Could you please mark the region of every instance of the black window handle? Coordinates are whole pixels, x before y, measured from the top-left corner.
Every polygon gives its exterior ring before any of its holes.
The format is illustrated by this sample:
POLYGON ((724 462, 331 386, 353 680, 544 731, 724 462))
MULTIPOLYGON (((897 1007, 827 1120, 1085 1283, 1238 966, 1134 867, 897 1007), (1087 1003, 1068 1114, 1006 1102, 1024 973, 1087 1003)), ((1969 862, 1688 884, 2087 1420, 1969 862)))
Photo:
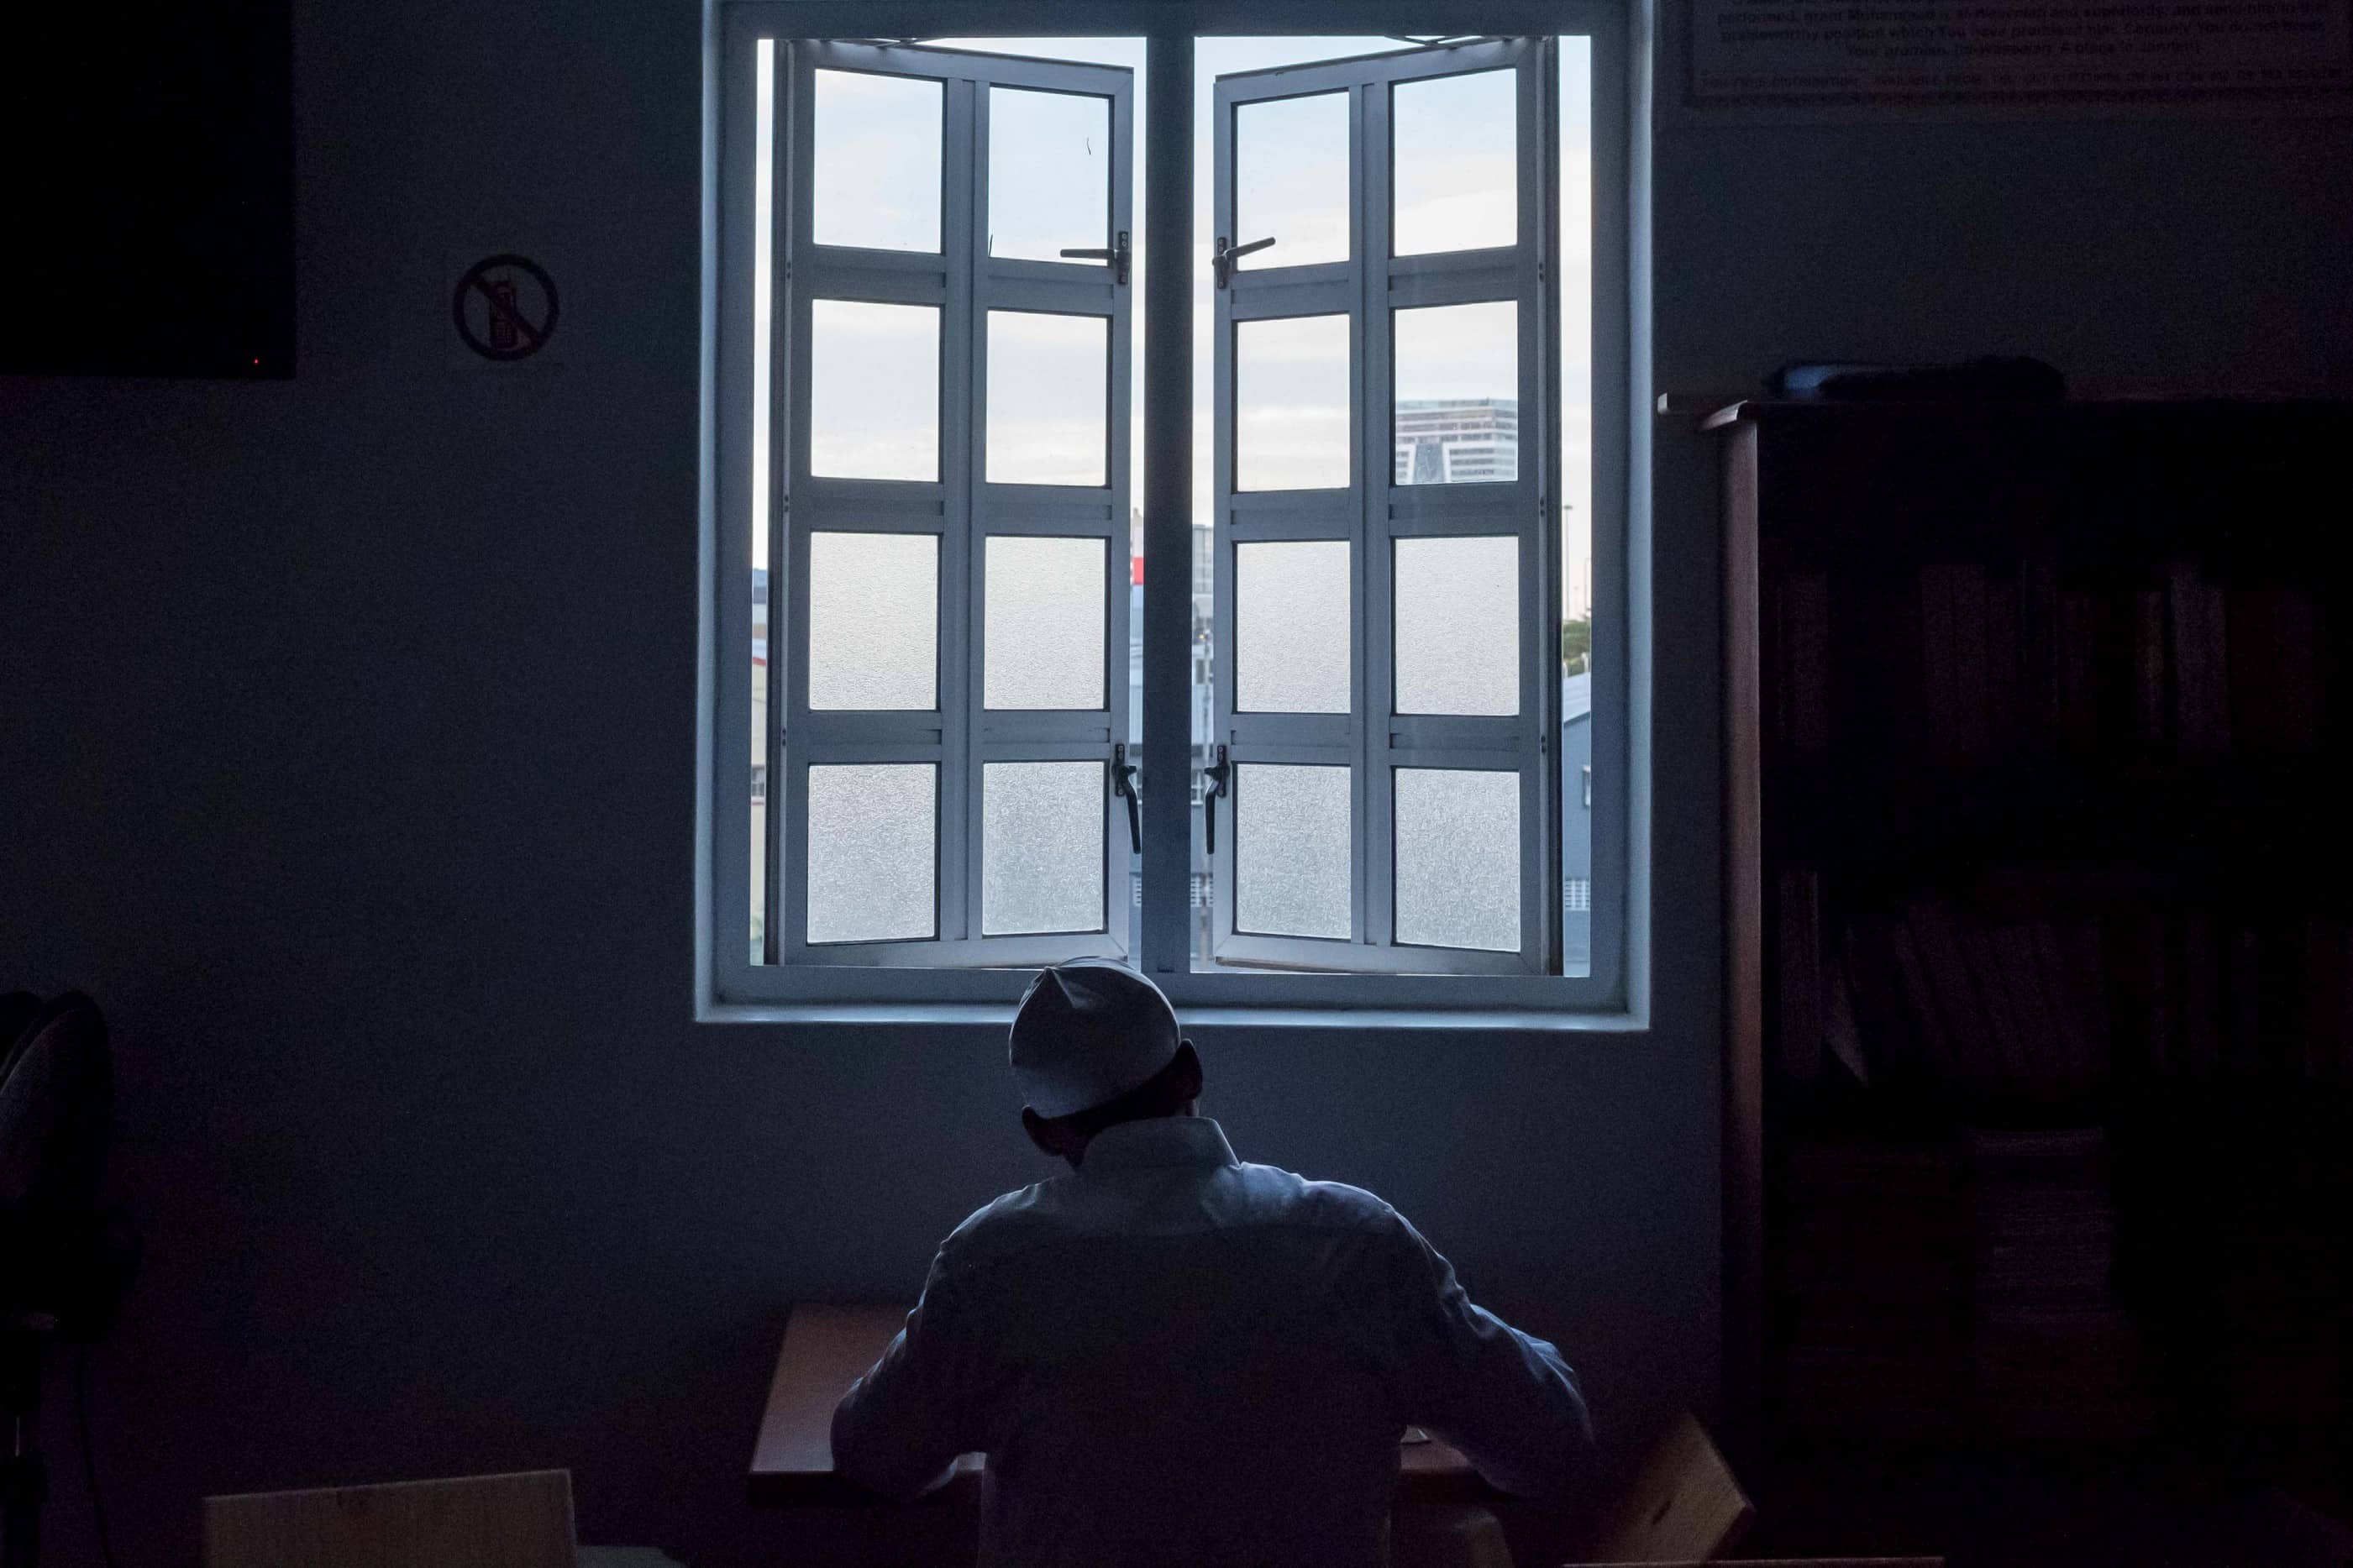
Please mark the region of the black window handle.
POLYGON ((1124 799, 1134 850, 1141 854, 1140 804, 1136 787, 1137 767, 1127 760, 1127 747, 1124 742, 1114 745, 1112 772, 1113 795, 1124 799))
POLYGON ((1217 288, 1223 289, 1229 287, 1236 262, 1240 258, 1272 247, 1277 241, 1271 237, 1236 245, 1222 236, 1217 238, 1213 259, 1217 288))
POLYGON ((1130 268, 1130 231, 1118 231, 1113 247, 1093 247, 1062 248, 1058 252, 1062 258, 1102 260, 1113 264, 1116 284, 1124 286, 1128 284, 1130 268))
POLYGON ((1230 795, 1231 765, 1228 760, 1228 748, 1222 744, 1217 747, 1217 762, 1203 770, 1208 784, 1203 795, 1205 816, 1205 850, 1210 857, 1216 854, 1216 800, 1220 795, 1230 795))

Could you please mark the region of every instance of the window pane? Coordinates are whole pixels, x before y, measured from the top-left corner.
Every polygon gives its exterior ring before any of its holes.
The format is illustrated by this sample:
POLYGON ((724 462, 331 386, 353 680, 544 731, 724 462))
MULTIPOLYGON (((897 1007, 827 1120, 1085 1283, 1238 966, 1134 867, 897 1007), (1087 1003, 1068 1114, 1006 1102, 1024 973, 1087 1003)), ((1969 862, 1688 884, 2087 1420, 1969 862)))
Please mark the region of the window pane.
POLYGON ((987 322, 987 478, 989 482, 1095 486, 1107 484, 1109 319, 1101 317, 990 310, 987 322))
POLYGON ((1098 539, 992 535, 986 543, 984 702, 991 710, 1099 710, 1103 708, 1106 629, 1106 570, 1104 541, 1098 539))
POLYGON ((1518 541, 1507 536, 1408 538, 1395 542, 1395 710, 1398 713, 1510 716, 1519 712, 1518 541))
POLYGON ((1106 247, 1110 195, 1110 100, 1103 98, 993 87, 989 99, 988 255, 1002 258, 1058 260, 1063 247, 1106 247))
POLYGON ((1240 258, 1241 268, 1260 268, 1348 260, 1350 183, 1348 93, 1335 92, 1240 106, 1236 111, 1236 234, 1229 237, 1237 245, 1271 237, 1276 245, 1240 258))
POLYGON ((776 40, 762 37, 755 47, 753 297, 750 562, 753 596, 750 687, 752 697, 750 831, 750 963, 760 964, 765 960, 765 901, 768 853, 766 827, 768 581, 772 310, 774 294, 773 207, 775 187, 776 40))
POLYGON ((1399 943, 1509 952, 1520 949, 1520 775, 1511 772, 1401 768, 1395 771, 1395 928, 1399 943))
POLYGON ((1237 766, 1234 788, 1237 929, 1251 932, 1347 939, 1351 934, 1351 771, 1348 767, 1243 763, 1237 766))
POLYGON ((1236 710, 1261 712, 1347 712, 1350 708, 1350 546, 1345 541, 1245 543, 1236 546, 1236 710))
POLYGON ((807 772, 807 941, 815 943, 931 938, 935 934, 936 769, 933 763, 812 765, 807 772))
POLYGON ((1511 246, 1516 239, 1515 74, 1506 69, 1398 84, 1392 90, 1392 140, 1394 152, 1393 253, 1399 256, 1511 246))
POLYGON ((932 481, 938 477, 939 398, 939 311, 936 307, 819 300, 811 301, 811 473, 822 477, 932 481))
POLYGON ((941 250, 942 133, 942 87, 936 80, 822 69, 815 72, 812 238, 816 244, 926 252, 941 250))
POLYGON ((1349 482, 1349 421, 1350 362, 1348 318, 1344 314, 1239 322, 1235 326, 1236 432, 1236 489, 1248 490, 1345 488, 1349 482))
POLYGON ((811 710, 934 710, 937 705, 937 537, 930 534, 813 532, 809 536, 808 703, 811 710))
POLYGON ((1518 433, 1516 304, 1512 300, 1395 310, 1395 484, 1493 482, 1516 479, 1518 433))
POLYGON ((1105 776, 1101 763, 986 763, 983 768, 982 924, 984 934, 1101 931, 1104 922, 1105 776))

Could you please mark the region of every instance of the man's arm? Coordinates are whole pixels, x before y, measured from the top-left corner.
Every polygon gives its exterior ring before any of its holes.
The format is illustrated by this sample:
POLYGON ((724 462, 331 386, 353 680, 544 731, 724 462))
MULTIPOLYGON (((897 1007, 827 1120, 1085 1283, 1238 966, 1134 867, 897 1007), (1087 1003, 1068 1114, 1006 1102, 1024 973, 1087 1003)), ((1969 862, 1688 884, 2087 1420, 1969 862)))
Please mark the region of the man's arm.
POLYGON ((966 1370, 956 1331, 953 1288, 935 1260, 922 1299, 880 1359, 845 1394, 832 1416, 831 1439, 836 1472, 867 1488, 904 1501, 944 1480, 947 1468, 970 1447, 964 1426, 966 1370))
POLYGON ((1464 1453, 1490 1485, 1526 1498, 1556 1495, 1567 1486, 1593 1439, 1589 1415, 1574 1373, 1553 1345, 1513 1328, 1470 1300, 1448 1262, 1399 1215, 1394 1261, 1402 1278, 1399 1386, 1408 1421, 1426 1427, 1464 1453))

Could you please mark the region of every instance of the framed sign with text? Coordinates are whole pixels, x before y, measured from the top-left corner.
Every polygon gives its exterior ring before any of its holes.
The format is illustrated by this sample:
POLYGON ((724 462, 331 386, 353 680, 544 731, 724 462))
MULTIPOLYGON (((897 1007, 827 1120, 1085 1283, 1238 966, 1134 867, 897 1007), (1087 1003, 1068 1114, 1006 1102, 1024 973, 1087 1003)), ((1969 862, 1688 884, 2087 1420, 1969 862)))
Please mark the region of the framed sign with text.
POLYGON ((1687 102, 1693 107, 1841 106, 2294 100, 2353 101, 2353 7, 2345 0, 1691 0, 1686 12, 1687 102))

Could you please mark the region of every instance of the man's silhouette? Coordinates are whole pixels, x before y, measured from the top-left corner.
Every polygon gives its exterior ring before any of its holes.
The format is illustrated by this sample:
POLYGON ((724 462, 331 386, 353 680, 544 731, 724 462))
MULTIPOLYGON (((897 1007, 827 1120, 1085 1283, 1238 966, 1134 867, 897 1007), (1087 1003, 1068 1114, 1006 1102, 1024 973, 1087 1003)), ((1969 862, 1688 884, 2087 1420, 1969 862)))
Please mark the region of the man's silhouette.
POLYGON ((1091 959, 1043 970, 1024 997, 1011 1032, 1010 1058, 1029 1138, 1071 1173, 1002 1196, 966 1219, 943 1244, 906 1328, 837 1408, 831 1436, 839 1471, 898 1497, 921 1492, 961 1452, 987 1453, 981 1562, 1037 1568, 1250 1564, 1368 1568, 1382 1562, 1403 1428, 1419 1425, 1459 1447, 1499 1488, 1544 1496, 1567 1484, 1591 1435, 1576 1377, 1550 1344, 1515 1331, 1469 1300, 1450 1267, 1394 1209, 1366 1191, 1237 1161, 1218 1123, 1197 1114, 1202 1066, 1158 988, 1126 967, 1091 959))

